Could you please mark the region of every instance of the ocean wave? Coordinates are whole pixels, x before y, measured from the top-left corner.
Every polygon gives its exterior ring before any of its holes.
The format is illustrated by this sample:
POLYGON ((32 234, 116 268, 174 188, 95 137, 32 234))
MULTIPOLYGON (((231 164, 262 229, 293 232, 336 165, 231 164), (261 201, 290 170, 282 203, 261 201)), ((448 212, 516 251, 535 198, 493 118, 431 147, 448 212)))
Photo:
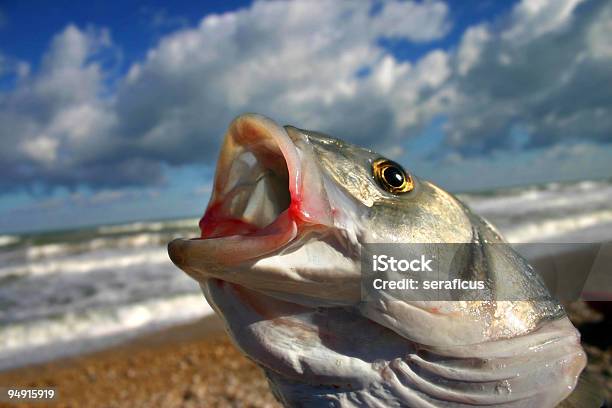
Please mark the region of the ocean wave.
POLYGON ((143 233, 127 235, 115 237, 94 236, 74 242, 49 243, 36 245, 22 245, 21 247, 0 253, 0 258, 12 259, 22 262, 32 262, 55 259, 68 256, 72 256, 84 253, 106 249, 119 249, 142 248, 154 246, 166 246, 167 242, 177 237, 192 236, 194 231, 178 231, 162 233, 143 233))
POLYGON ((583 181, 575 183, 552 183, 543 186, 506 190, 487 195, 469 194, 460 196, 474 212, 486 218, 500 230, 510 242, 549 242, 554 240, 585 242, 588 238, 588 231, 597 228, 597 240, 612 240, 612 231, 606 234, 598 225, 609 221, 612 210, 612 184, 608 181, 583 181))
POLYGON ((0 235, 0 247, 2 247, 17 243, 20 241, 20 238, 16 236, 12 235, 0 235))
MULTIPOLYGON (((541 242, 552 237, 561 237, 576 231, 579 231, 605 223, 612 221, 612 210, 602 210, 594 212, 571 217, 562 217, 555 219, 549 219, 538 222, 529 223, 513 228, 502 229, 502 232, 508 241, 514 243, 518 243, 541 242)), ((612 238, 612 233, 608 239, 612 238)))
POLYGON ((47 258, 53 256, 65 254, 70 253, 73 246, 66 244, 45 244, 47 245, 33 246, 26 249, 26 256, 28 260, 32 260, 42 258, 47 258))
MULTIPOLYGON (((197 285, 173 266, 167 254, 166 245, 172 238, 197 234, 197 219, 165 220, 102 226, 80 230, 54 232, 42 234, 0 235, 0 347, 0 368, 22 364, 79 351, 133 335, 138 331, 199 317, 212 312, 200 294, 197 285)), ((475 212, 488 218, 512 243, 555 242, 560 236, 579 242, 590 239, 606 240, 612 238, 612 183, 602 181, 585 181, 574 183, 553 183, 460 196, 475 212)))
POLYGON ((458 196, 464 201, 477 213, 485 215, 527 215, 531 214, 539 215, 551 210, 562 211, 567 214, 576 213, 604 208, 610 208, 610 202, 612 198, 612 185, 606 183, 592 182, 581 182, 576 184, 559 186, 553 188, 549 187, 544 189, 529 188, 525 190, 520 190, 505 192, 490 196, 463 194, 458 196))
POLYGON ((517 196, 521 195, 525 197, 537 197, 537 193, 572 191, 581 191, 581 192, 597 190, 612 187, 612 179, 606 180, 586 180, 571 182, 554 182, 539 184, 520 186, 499 188, 488 190, 465 193, 461 193, 462 196, 487 198, 517 196))
POLYGON ((189 294, 166 299, 152 299, 144 302, 113 308, 93 310, 77 313, 68 313, 57 319, 46 319, 27 322, 8 326, 0 327, 0 369, 44 361, 53 358, 89 351, 144 332, 150 331, 173 324, 191 321, 213 313, 202 294, 189 294))
POLYGON ((128 269, 136 265, 149 264, 171 264, 165 246, 151 248, 147 250, 140 250, 136 252, 123 253, 116 251, 104 251, 90 252, 80 255, 53 260, 48 260, 22 263, 3 267, 0 267, 0 277, 13 276, 36 276, 54 274, 64 274, 85 273, 100 269, 128 269))

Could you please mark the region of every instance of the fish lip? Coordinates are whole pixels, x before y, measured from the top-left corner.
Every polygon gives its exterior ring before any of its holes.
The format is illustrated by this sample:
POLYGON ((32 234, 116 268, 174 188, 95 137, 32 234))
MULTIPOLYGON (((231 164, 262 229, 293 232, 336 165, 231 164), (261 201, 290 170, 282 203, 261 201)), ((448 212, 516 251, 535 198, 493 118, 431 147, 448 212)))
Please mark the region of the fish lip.
MULTIPOLYGON (((256 259, 276 251, 295 240, 300 232, 314 225, 328 224, 329 220, 317 216, 317 211, 310 211, 304 203, 302 159, 305 153, 300 151, 295 143, 296 135, 289 135, 286 130, 267 117, 256 114, 246 114, 238 117, 230 124, 219 156, 211 198, 204 214, 199 223, 202 236, 191 239, 177 239, 169 243, 168 248, 169 256, 173 263, 198 280, 217 265, 233 265, 256 259), (254 153, 259 164, 264 156, 271 161, 270 166, 285 165, 288 177, 289 206, 277 216, 273 222, 262 228, 252 228, 247 225, 238 226, 241 230, 236 233, 214 230, 215 212, 225 202, 232 163, 245 151, 254 153)), ((329 205, 322 196, 310 200, 310 210, 314 204, 325 208, 320 213, 328 213, 329 205)), ((231 221, 242 222, 238 218, 231 221)))

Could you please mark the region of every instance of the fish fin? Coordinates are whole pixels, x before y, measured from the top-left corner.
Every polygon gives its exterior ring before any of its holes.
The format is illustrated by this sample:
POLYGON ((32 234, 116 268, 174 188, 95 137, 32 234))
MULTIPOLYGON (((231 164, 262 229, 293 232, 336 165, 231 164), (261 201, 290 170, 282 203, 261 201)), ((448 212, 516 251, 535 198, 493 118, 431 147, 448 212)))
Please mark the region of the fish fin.
POLYGON ((573 392, 556 407, 558 408, 596 408, 607 407, 603 391, 603 387, 599 384, 588 374, 583 372, 583 373, 579 378, 576 386, 573 392))

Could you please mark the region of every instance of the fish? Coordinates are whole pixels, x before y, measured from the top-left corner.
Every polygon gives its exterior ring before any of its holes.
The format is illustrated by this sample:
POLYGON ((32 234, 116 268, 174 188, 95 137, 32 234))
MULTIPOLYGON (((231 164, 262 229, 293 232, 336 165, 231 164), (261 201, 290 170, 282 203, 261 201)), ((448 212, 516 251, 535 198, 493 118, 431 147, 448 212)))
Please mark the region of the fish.
POLYGON ((228 127, 218 160, 210 200, 200 223, 201 237, 189 239, 179 238, 169 242, 168 251, 172 262, 199 283, 206 299, 220 317, 236 347, 264 370, 275 397, 285 406, 315 407, 394 406, 425 407, 554 407, 571 397, 580 401, 580 375, 587 362, 580 340, 580 334, 530 265, 506 243, 494 226, 474 213, 455 196, 405 170, 401 165, 375 152, 318 132, 280 125, 265 116, 249 113, 237 117, 228 127), (485 299, 459 298, 455 300, 415 299, 390 294, 363 300, 362 254, 370 244, 419 245, 425 249, 440 245, 468 244, 471 249, 454 263, 465 277, 481 277, 487 286, 485 299))

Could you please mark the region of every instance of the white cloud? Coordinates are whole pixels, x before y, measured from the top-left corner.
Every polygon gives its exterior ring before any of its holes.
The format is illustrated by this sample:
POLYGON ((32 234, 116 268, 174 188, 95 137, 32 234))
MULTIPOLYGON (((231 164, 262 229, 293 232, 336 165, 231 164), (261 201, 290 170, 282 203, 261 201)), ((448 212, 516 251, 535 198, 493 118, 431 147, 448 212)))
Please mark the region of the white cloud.
POLYGON ((453 89, 454 99, 446 113, 450 120, 448 127, 448 144, 465 153, 479 153, 513 146, 512 132, 517 126, 526 130, 528 140, 524 147, 544 146, 567 140, 589 140, 597 142, 612 142, 612 91, 601 84, 612 82, 612 55, 606 56, 606 28, 609 24, 612 4, 604 1, 539 0, 518 2, 502 29, 496 30, 486 26, 468 29, 464 35, 456 57, 457 73, 448 83, 453 89), (597 59, 584 51, 597 49, 597 59))
POLYGON ((486 25, 482 24, 468 28, 464 34, 460 43, 457 56, 457 68, 459 75, 464 75, 473 67, 478 63, 485 44, 490 38, 490 34, 486 25))
POLYGON ((596 0, 583 4, 573 0, 523 1, 506 17, 467 28, 455 50, 433 49, 415 61, 400 61, 379 42, 384 37, 416 42, 436 40, 447 34, 451 25, 449 7, 441 1, 405 2, 387 1, 380 3, 323 1, 316 4, 305 1, 257 1, 249 8, 203 18, 196 27, 183 28, 161 38, 144 59, 130 66, 116 89, 107 87, 108 73, 103 68, 104 55, 115 47, 107 30, 81 29, 70 25, 55 37, 37 72, 24 67, 14 91, 0 96, 0 139, 10 148, 0 151, 0 168, 7 176, 0 184, 5 189, 46 180, 51 186, 84 184, 110 186, 159 182, 163 164, 180 165, 197 162, 212 165, 224 129, 234 116, 245 111, 258 111, 283 122, 327 132, 366 145, 385 148, 397 154, 403 150, 392 146, 401 139, 415 134, 437 116, 448 117, 446 145, 462 153, 480 153, 508 147, 512 129, 523 128, 530 138, 526 146, 550 145, 561 139, 581 138, 608 142, 612 133, 612 91, 600 84, 612 82, 609 44, 611 4, 596 0))
POLYGON ((418 71, 411 77, 409 64, 399 62, 377 44, 380 36, 390 36, 419 41, 439 37, 447 31, 447 7, 441 2, 405 3, 386 2, 377 13, 370 14, 371 4, 364 2, 327 2, 316 7, 307 2, 256 2, 252 8, 222 15, 206 16, 196 29, 182 30, 165 38, 155 49, 150 51, 145 61, 132 67, 118 99, 121 122, 127 128, 140 128, 147 146, 152 150, 161 150, 178 161, 194 159, 185 157, 186 151, 214 151, 210 141, 218 137, 232 116, 243 111, 256 111, 268 114, 280 120, 337 133, 356 140, 363 140, 376 131, 398 135, 399 129, 394 129, 397 93, 394 87, 403 85, 410 94, 410 103, 417 103, 422 92, 440 83, 447 74, 436 62, 445 62, 443 53, 432 54, 428 71, 418 71), (366 67, 372 70, 372 76, 359 79, 357 72, 366 67), (401 18, 405 26, 392 25, 389 20, 394 16, 401 18), (345 118, 351 116, 353 124, 347 126, 345 118), (360 115, 352 115, 360 111, 369 111, 360 115), (148 85, 153 82, 157 84, 153 89, 148 85), (149 101, 157 101, 154 107, 149 101))
POLYGON ((523 43, 563 27, 571 20, 575 7, 586 0, 523 0, 515 6, 511 17, 512 19, 510 27, 502 33, 502 38, 517 43, 523 43))
POLYGON ((449 55, 445 52, 438 50, 429 53, 419 61, 415 68, 415 78, 418 82, 420 84, 434 88, 438 88, 448 80, 451 74, 449 63, 449 55))
POLYGON ((383 93, 389 93, 397 82, 406 76, 411 69, 410 63, 399 63, 391 55, 385 55, 375 67, 372 77, 375 82, 375 86, 383 93))
POLYGON ((380 11, 373 20, 372 25, 376 33, 391 38, 403 38, 417 42, 428 41, 441 38, 449 31, 450 27, 448 19, 449 10, 447 4, 441 1, 427 1, 423 3, 418 3, 410 1, 403 2, 387 1, 383 5, 380 11))
POLYGON ((612 41, 610 40, 612 37, 612 8, 608 7, 603 10, 602 14, 592 26, 588 30, 588 38, 587 36, 588 49, 590 53, 594 58, 604 60, 610 60, 612 57, 612 41))
POLYGON ((112 130, 116 123, 116 117, 112 104, 112 98, 107 98, 106 75, 101 62, 106 52, 114 49, 108 30, 91 28, 84 31, 70 24, 54 37, 48 50, 43 56, 40 69, 31 74, 29 65, 24 62, 16 63, 16 72, 19 78, 13 91, 0 96, 0 121, 4 124, 0 130, 0 138, 5 146, 0 153, 0 167, 5 175, 0 184, 1 189, 9 189, 36 184, 74 186, 80 184, 123 184, 121 169, 128 169, 127 185, 137 179, 138 172, 131 170, 135 165, 130 160, 114 159, 108 160, 106 155, 117 156, 118 139, 112 130))
POLYGON ((21 147, 26 156, 36 161, 46 164, 51 164, 57 159, 57 149, 59 144, 59 140, 43 135, 37 137, 32 139, 27 139, 22 142, 21 147))
POLYGON ((58 113, 53 119, 49 125, 49 131, 59 139, 62 136, 68 139, 68 143, 78 143, 82 140, 89 137, 97 132, 100 127, 111 127, 113 118, 112 115, 98 106, 87 104, 80 104, 68 108, 58 113))

